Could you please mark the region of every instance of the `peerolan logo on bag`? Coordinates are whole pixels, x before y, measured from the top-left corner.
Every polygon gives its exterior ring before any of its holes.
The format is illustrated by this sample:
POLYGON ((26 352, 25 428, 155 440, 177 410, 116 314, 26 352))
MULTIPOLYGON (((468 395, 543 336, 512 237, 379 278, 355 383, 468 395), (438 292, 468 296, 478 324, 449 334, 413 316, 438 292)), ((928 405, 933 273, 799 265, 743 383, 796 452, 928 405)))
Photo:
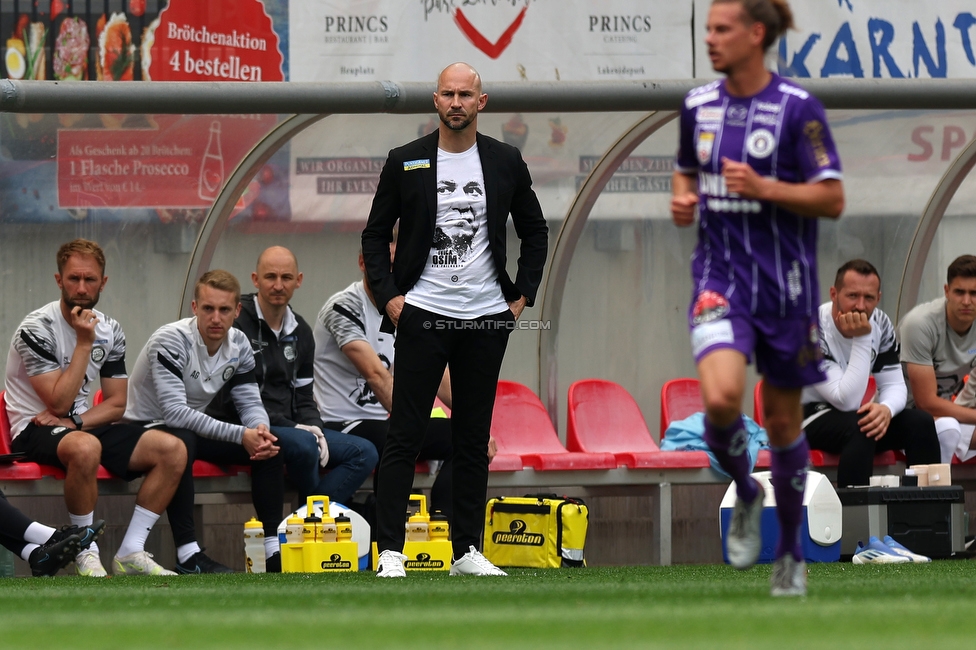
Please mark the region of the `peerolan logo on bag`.
POLYGON ((347 560, 343 560, 341 555, 337 553, 331 555, 330 560, 321 562, 321 570, 349 570, 352 566, 351 562, 347 560))
POLYGON ((443 569, 445 565, 444 560, 432 560, 430 554, 422 552, 417 554, 416 560, 406 560, 404 563, 404 569, 443 569))
POLYGON ((510 532, 495 531, 491 537, 494 544, 533 546, 542 546, 545 542, 544 535, 536 533, 526 532, 527 526, 523 520, 519 519, 515 519, 510 522, 510 532))

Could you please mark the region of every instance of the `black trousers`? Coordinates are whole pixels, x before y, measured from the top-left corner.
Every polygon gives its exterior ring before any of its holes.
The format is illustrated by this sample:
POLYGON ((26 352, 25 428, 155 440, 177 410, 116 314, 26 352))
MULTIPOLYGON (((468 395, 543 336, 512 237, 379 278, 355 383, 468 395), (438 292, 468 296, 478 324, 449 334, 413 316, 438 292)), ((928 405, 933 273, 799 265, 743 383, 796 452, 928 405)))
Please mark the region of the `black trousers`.
POLYGON ((198 458, 218 465, 251 465, 252 500, 257 516, 264 525, 265 536, 277 537, 277 528, 282 519, 284 495, 284 467, 281 453, 264 461, 252 461, 243 445, 206 438, 186 429, 159 427, 184 441, 187 451, 187 465, 176 492, 167 509, 167 513, 172 529, 174 543, 178 547, 198 540, 194 528, 193 512, 194 490, 192 471, 193 462, 198 458))
POLYGON ((840 455, 837 477, 837 486, 843 487, 854 485, 868 485, 873 471, 873 457, 878 452, 892 450, 904 450, 909 465, 939 463, 941 458, 939 443, 932 415, 917 409, 906 409, 892 418, 886 434, 879 440, 866 437, 857 424, 861 416, 854 412, 840 412, 823 403, 803 405, 805 419, 818 412, 824 413, 805 426, 805 432, 810 448, 840 455))
POLYGON ((488 478, 487 449, 497 381, 514 317, 510 310, 472 320, 460 320, 446 317, 406 304, 400 316, 395 347, 393 402, 389 430, 376 481, 378 550, 402 550, 405 537, 405 515, 417 460, 425 439, 432 406, 446 366, 450 366, 452 397, 452 497, 453 505, 452 540, 455 557, 460 557, 472 546, 480 549, 488 478))
MULTIPOLYGON (((451 486, 453 473, 452 452, 452 435, 451 420, 447 418, 430 418, 428 424, 422 447, 418 455, 418 460, 441 460, 443 463, 431 488, 431 497, 429 507, 430 512, 438 510, 452 522, 453 516, 452 490, 451 486)), ((363 438, 373 443, 381 459, 389 431, 390 421, 386 420, 360 420, 353 428, 349 428, 350 422, 324 422, 327 428, 363 438)), ((379 473, 374 473, 374 494, 376 489, 376 477, 379 473)), ((370 525, 375 526, 375 521, 371 521, 370 525)))
POLYGON ((24 539, 24 535, 33 521, 8 502, 5 496, 0 491, 0 544, 19 557, 27 543, 24 539))

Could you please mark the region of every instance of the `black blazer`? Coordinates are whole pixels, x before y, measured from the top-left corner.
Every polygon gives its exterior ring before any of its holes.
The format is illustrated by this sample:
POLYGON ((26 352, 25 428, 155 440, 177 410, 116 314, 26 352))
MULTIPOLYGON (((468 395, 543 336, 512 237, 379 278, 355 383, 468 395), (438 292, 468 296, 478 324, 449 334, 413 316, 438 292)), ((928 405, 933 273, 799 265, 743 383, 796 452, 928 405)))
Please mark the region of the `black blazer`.
MULTIPOLYGON (((437 206, 436 185, 437 148, 439 133, 435 132, 391 151, 381 173, 366 226, 362 234, 362 244, 367 276, 378 310, 384 316, 383 331, 394 331, 384 309, 388 301, 398 295, 405 295, 421 276, 432 247, 437 206), (399 227, 396 252, 392 272, 389 261, 389 246, 397 220, 399 227)), ((517 148, 478 133, 477 141, 484 179, 487 209, 487 234, 500 285, 506 301, 514 301, 525 295, 528 306, 532 306, 543 274, 548 248, 548 229, 526 165, 517 148), (514 283, 507 272, 506 226, 509 214, 521 243, 517 274, 514 283)))

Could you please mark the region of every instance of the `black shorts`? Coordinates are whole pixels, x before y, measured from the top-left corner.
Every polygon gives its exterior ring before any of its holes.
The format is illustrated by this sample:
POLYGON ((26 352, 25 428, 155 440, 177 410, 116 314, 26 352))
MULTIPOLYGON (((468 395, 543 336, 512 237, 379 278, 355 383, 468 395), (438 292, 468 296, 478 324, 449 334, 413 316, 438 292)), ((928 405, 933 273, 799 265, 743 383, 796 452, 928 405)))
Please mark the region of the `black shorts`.
MULTIPOLYGON (((113 474, 127 481, 140 477, 142 473, 129 470, 129 463, 133 452, 142 434, 151 427, 131 424, 113 424, 104 426, 86 432, 98 438, 102 445, 101 464, 113 474)), ((54 466, 65 469, 57 454, 57 449, 63 437, 76 430, 65 427, 40 426, 30 423, 11 443, 11 450, 26 453, 26 460, 54 466)))

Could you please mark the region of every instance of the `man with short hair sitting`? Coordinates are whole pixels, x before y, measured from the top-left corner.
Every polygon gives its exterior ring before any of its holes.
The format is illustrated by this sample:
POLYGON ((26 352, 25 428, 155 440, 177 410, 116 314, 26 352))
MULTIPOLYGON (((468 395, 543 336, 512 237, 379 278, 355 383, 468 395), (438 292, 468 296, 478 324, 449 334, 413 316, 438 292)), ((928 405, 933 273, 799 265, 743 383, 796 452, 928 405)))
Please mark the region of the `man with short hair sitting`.
POLYGON ((922 410, 906 409, 907 389, 898 358, 899 347, 890 318, 877 307, 881 296, 879 275, 874 266, 865 260, 854 259, 838 268, 834 284, 830 289, 830 301, 819 307, 820 343, 827 380, 803 389, 804 427, 811 448, 840 455, 837 477, 837 486, 867 485, 872 474, 874 454, 886 450, 904 450, 909 465, 937 463, 941 457, 933 418, 922 410), (878 390, 877 400, 861 404, 871 376, 875 378, 878 390))

